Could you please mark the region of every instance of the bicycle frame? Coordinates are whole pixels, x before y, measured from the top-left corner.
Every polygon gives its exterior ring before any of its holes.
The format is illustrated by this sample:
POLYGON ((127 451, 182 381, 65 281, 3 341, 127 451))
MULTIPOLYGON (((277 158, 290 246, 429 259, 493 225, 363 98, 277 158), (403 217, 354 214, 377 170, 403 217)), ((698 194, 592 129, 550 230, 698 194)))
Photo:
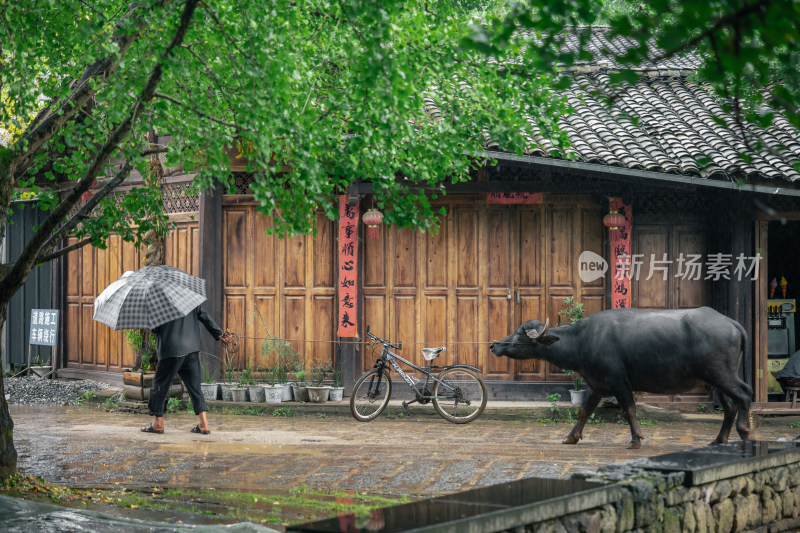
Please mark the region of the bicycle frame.
POLYGON ((435 369, 446 370, 452 368, 467 368, 480 373, 480 369, 469 365, 454 365, 438 366, 431 363, 426 367, 420 367, 402 357, 383 346, 381 355, 373 367, 379 369, 378 378, 376 386, 379 387, 387 361, 392 366, 415 393, 418 399, 423 399, 428 400, 442 397, 425 394, 428 386, 432 380, 446 387, 450 390, 454 390, 452 386, 446 382, 439 380, 430 370, 435 369), (404 372, 396 360, 399 360, 416 370, 426 375, 425 381, 420 390, 417 387, 419 381, 415 382, 413 378, 404 372))

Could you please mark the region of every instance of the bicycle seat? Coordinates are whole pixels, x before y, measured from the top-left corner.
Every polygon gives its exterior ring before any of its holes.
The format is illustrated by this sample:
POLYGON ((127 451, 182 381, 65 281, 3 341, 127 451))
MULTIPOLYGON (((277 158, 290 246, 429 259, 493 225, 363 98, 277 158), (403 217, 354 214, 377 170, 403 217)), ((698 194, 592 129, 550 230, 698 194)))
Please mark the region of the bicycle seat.
POLYGON ((428 361, 432 360, 438 356, 442 352, 446 350, 446 347, 440 347, 436 348, 423 348, 422 351, 424 359, 428 361))

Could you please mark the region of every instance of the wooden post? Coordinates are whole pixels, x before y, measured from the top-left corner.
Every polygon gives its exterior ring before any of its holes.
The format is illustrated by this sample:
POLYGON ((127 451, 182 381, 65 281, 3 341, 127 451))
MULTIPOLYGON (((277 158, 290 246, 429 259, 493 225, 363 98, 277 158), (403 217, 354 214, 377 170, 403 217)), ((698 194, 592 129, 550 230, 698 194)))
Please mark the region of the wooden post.
MULTIPOLYGON (((207 300, 203 305, 203 309, 225 330, 225 326, 222 314, 224 307, 222 299, 223 288, 222 257, 222 201, 223 191, 222 186, 216 185, 214 189, 201 194, 199 206, 199 276, 207 281, 207 300)), ((203 352, 219 355, 221 349, 218 342, 203 328, 201 329, 203 352)), ((202 353, 200 359, 204 367, 210 369, 219 369, 219 362, 208 355, 202 353)))

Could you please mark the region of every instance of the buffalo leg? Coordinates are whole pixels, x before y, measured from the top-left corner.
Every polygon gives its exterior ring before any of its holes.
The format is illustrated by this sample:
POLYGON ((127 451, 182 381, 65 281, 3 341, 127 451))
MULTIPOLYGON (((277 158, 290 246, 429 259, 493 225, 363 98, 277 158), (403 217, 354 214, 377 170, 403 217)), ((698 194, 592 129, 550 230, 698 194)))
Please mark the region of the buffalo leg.
POLYGON ((737 409, 736 416, 736 426, 738 434, 742 440, 750 440, 749 415, 752 390, 748 385, 736 377, 735 380, 729 383, 720 383, 716 385, 718 392, 721 392, 720 396, 727 395, 730 401, 734 403, 737 409))
POLYGON ((727 443, 734 422, 738 411, 738 407, 735 403, 726 393, 722 392, 719 388, 715 388, 724 412, 724 419, 718 435, 714 441, 710 444, 718 444, 727 443))
POLYGON ((641 441, 642 437, 639 425, 636 416, 635 400, 632 391, 627 386, 623 388, 612 389, 616 398, 619 401, 623 416, 629 424, 631 432, 631 441, 627 448, 630 449, 639 449, 641 446, 641 441))
POLYGON ((591 389, 589 389, 590 393, 584 399, 582 403, 578 408, 577 421, 572 429, 562 442, 562 444, 576 444, 583 438, 582 431, 587 421, 598 405, 602 397, 591 389))

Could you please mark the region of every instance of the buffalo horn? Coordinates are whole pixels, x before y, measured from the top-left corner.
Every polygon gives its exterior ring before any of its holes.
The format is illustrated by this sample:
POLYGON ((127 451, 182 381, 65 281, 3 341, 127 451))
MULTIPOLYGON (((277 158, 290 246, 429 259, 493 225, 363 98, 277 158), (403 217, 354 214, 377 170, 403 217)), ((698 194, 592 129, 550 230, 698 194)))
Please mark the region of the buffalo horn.
POLYGON ((547 317, 543 328, 541 332, 537 332, 536 329, 531 329, 526 332, 528 336, 535 341, 542 336, 548 331, 549 327, 549 317, 547 317))

